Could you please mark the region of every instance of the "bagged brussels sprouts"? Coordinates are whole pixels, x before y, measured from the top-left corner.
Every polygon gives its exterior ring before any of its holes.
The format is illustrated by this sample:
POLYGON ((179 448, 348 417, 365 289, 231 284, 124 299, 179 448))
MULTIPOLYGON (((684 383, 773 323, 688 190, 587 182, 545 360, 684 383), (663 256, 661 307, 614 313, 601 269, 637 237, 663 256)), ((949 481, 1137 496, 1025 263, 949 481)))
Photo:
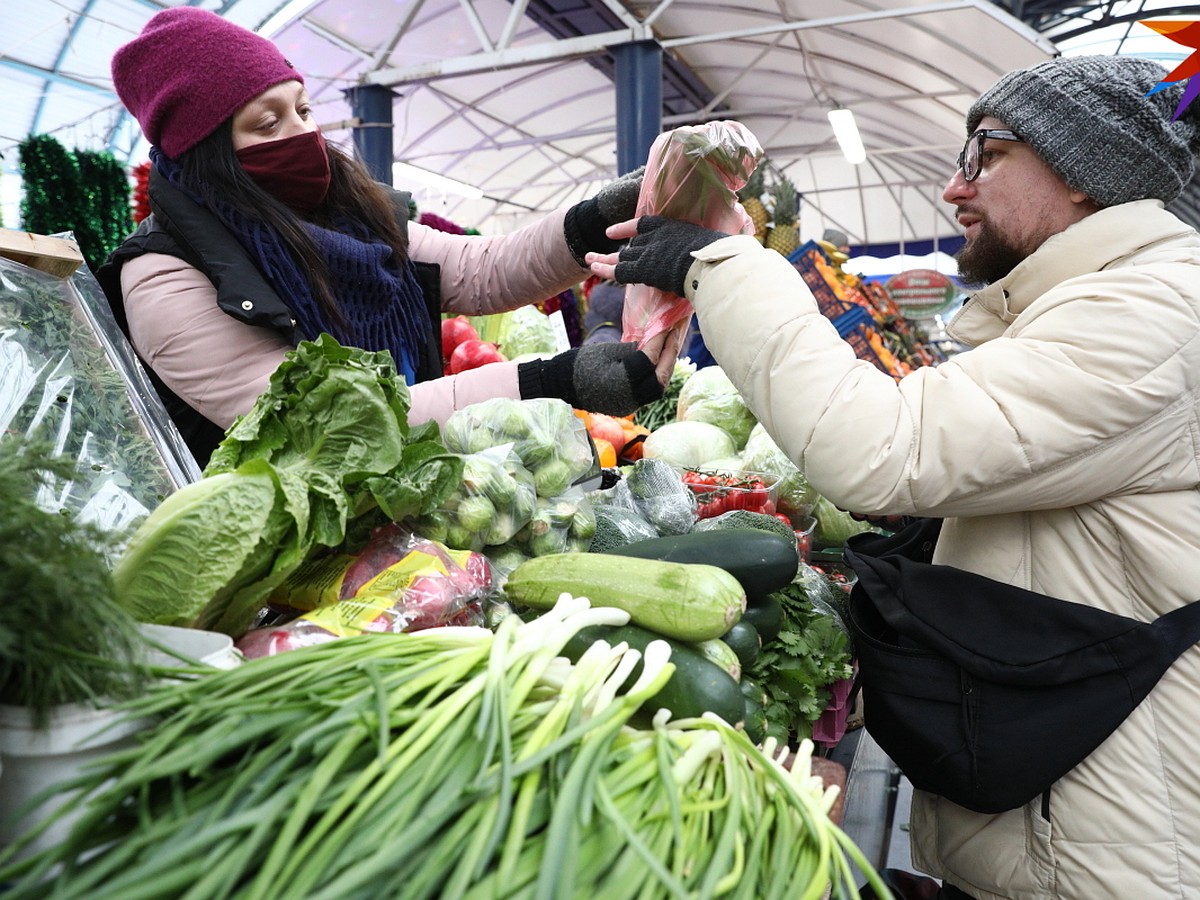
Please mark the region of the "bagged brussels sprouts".
POLYGON ((777 511, 789 517, 795 526, 799 526, 803 519, 811 515, 819 495, 811 486, 803 473, 782 450, 759 423, 752 430, 741 456, 745 468, 751 470, 780 476, 780 480, 776 487, 777 492, 776 503, 777 511))
POLYGON ((705 422, 720 427, 728 433, 734 442, 735 450, 742 450, 757 420, 725 372, 718 366, 710 366, 698 370, 683 385, 680 391, 677 407, 677 417, 678 421, 705 422))
POLYGON ((591 442, 584 425, 567 402, 551 398, 523 399, 493 398, 451 413, 442 430, 443 443, 453 452, 467 454, 502 445, 511 445, 513 452, 534 478, 538 497, 553 497, 565 492, 578 480, 589 473, 595 464, 591 442))
POLYGON ((554 498, 538 498, 535 509, 528 523, 514 536, 512 544, 529 556, 541 556, 567 552, 587 552, 596 530, 596 517, 591 503, 580 489, 575 488, 554 498))
POLYGON ((455 549, 476 551, 486 546, 504 544, 530 522, 536 507, 537 497, 534 477, 521 463, 508 444, 463 455, 463 480, 453 493, 434 511, 414 520, 414 528, 420 533, 455 549))

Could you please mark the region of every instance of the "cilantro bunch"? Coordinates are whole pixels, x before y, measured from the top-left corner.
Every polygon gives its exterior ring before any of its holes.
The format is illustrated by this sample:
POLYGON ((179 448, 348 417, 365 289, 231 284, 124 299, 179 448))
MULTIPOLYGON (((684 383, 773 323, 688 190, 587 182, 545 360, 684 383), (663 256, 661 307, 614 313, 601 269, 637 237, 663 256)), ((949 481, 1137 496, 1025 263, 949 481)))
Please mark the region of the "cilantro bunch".
POLYGON ((851 641, 840 619, 830 611, 837 608, 838 588, 828 577, 802 566, 802 575, 786 587, 772 594, 782 607, 783 623, 778 637, 764 648, 744 677, 760 685, 765 695, 764 710, 767 721, 766 734, 793 746, 801 739, 811 736, 812 725, 829 703, 831 683, 853 677, 851 641))

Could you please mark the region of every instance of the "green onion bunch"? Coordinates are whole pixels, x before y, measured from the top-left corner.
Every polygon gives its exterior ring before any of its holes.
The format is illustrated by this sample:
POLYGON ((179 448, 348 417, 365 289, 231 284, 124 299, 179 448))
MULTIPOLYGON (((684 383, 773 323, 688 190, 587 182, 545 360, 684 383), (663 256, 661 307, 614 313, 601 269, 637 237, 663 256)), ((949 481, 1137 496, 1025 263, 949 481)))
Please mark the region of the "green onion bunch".
POLYGON ((61 845, 23 859, 18 854, 31 835, 0 854, 0 884, 9 884, 6 900, 41 896, 103 898, 307 898, 655 898, 732 897, 758 900, 854 896, 852 861, 887 895, 861 853, 827 817, 834 795, 810 775, 806 744, 791 767, 715 717, 669 722, 662 710, 648 730, 628 724, 639 706, 659 691, 673 671, 666 642, 651 643, 635 684, 621 691, 640 654, 622 645, 595 644, 573 665, 558 653, 579 629, 594 624, 622 624, 626 614, 565 595, 553 609, 527 623, 511 615, 494 630, 450 627, 400 635, 369 634, 285 653, 185 682, 172 682, 128 706, 129 714, 156 718, 140 746, 119 752, 62 789, 84 788, 89 798, 82 816, 61 845))

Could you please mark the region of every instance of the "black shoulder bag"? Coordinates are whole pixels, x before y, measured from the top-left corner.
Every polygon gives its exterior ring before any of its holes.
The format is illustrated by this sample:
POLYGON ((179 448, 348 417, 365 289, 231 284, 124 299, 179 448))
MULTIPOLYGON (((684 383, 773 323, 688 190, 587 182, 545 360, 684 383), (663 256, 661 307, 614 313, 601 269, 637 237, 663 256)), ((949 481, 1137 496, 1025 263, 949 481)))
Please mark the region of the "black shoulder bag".
POLYGON ((941 526, 941 519, 919 519, 891 537, 868 533, 851 537, 843 553, 858 577, 849 602, 867 730, 917 789, 932 792, 979 813, 995 813, 1016 808, 1037 797, 1097 748, 1145 697, 1179 655, 1200 639, 1200 601, 1188 604, 1147 623, 1076 603, 1056 599, 948 566, 929 563, 941 526))

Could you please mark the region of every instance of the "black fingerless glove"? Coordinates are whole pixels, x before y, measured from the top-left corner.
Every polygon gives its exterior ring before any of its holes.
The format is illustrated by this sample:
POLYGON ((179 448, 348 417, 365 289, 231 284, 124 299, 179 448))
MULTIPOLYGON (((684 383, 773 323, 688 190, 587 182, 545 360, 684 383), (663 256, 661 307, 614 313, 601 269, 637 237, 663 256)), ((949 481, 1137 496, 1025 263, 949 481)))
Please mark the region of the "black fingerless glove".
POLYGON ((645 284, 682 297, 685 293, 685 279, 694 260, 692 253, 728 235, 696 225, 659 216, 642 216, 638 221, 638 233, 621 251, 615 270, 615 279, 622 284, 645 284))
POLYGON ((561 399, 575 408, 617 416, 630 415, 642 406, 662 396, 663 390, 657 379, 654 364, 634 343, 610 343, 589 344, 569 350, 547 360, 535 360, 519 364, 518 375, 521 398, 550 397, 561 399))
POLYGON ((572 254, 581 267, 586 267, 585 256, 587 252, 610 253, 618 250, 622 243, 608 238, 605 232, 610 225, 630 219, 634 217, 644 171, 641 167, 604 186, 595 196, 579 203, 569 209, 565 217, 564 230, 568 246, 572 254))

